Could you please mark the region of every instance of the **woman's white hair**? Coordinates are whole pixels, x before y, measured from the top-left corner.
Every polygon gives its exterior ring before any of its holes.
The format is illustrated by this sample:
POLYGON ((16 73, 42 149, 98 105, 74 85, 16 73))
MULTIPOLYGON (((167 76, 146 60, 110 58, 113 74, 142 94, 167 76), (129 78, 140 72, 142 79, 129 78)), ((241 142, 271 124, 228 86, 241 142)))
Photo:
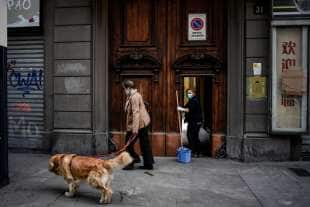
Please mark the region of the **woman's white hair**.
POLYGON ((125 80, 122 82, 122 86, 125 88, 134 88, 134 82, 130 80, 125 80))

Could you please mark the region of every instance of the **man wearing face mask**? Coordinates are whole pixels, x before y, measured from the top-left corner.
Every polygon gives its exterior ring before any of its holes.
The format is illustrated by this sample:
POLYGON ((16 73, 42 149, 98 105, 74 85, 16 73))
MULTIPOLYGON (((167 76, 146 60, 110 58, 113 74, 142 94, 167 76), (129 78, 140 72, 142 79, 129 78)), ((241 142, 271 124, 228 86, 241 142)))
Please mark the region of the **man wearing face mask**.
MULTIPOLYGON (((126 126, 127 130, 126 137, 126 143, 134 134, 139 138, 141 151, 144 165, 138 168, 142 169, 152 170, 154 161, 152 151, 149 140, 148 135, 148 127, 150 123, 150 117, 145 107, 144 102, 140 93, 134 87, 134 82, 130 80, 126 80, 122 83, 127 99, 125 104, 126 120, 126 126)), ((135 158, 133 162, 124 168, 126 170, 130 170, 134 169, 134 163, 139 163, 140 159, 139 155, 134 151, 134 145, 137 139, 134 140, 127 148, 127 150, 132 157, 135 158)))
POLYGON ((188 122, 187 135, 189 144, 189 148, 192 150, 194 158, 195 157, 199 157, 200 153, 200 148, 199 131, 203 121, 201 108, 199 100, 195 93, 196 92, 192 89, 187 89, 186 92, 188 99, 188 101, 184 108, 179 106, 177 108, 178 111, 185 112, 185 122, 188 122))

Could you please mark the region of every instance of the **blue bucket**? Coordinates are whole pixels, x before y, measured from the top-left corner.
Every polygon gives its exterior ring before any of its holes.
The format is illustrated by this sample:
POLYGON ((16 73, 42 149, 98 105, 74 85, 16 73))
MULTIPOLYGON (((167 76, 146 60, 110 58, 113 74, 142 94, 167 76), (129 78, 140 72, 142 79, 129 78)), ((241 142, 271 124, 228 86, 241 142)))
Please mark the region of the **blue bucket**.
POLYGON ((178 162, 184 163, 188 163, 191 162, 191 150, 185 147, 179 147, 177 150, 177 156, 178 162))

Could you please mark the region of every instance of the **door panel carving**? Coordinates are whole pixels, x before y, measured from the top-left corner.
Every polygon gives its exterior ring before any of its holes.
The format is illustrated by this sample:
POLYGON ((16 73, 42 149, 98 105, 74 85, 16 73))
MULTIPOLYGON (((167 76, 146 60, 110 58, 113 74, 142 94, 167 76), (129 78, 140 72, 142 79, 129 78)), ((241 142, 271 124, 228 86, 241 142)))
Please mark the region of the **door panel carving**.
POLYGON ((126 3, 126 15, 124 21, 126 22, 125 27, 125 33, 127 37, 126 40, 129 42, 145 42, 149 40, 150 40, 150 27, 152 18, 153 17, 148 14, 152 13, 151 10, 151 1, 149 0, 126 0, 125 5, 126 3))

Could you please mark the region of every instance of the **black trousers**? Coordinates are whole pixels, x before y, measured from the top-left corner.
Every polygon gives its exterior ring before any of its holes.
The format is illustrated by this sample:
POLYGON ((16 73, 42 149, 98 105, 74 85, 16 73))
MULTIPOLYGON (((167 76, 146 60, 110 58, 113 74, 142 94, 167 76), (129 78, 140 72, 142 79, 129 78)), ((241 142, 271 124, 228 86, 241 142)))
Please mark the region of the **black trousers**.
POLYGON ((199 132, 201 125, 200 123, 198 124, 194 122, 194 123, 189 122, 188 125, 187 134, 189 146, 190 150, 191 149, 193 153, 200 153, 200 143, 201 145, 199 138, 199 132))
MULTIPOLYGON (((148 127, 143 127, 145 128, 141 128, 138 132, 138 138, 130 144, 127 148, 127 150, 132 157, 136 160, 138 160, 140 159, 139 155, 135 152, 134 147, 135 144, 138 139, 139 139, 140 143, 140 149, 142 154, 144 167, 145 166, 151 166, 154 164, 154 160, 150 143, 148 135, 148 127)), ((126 135, 126 143, 131 138, 132 134, 132 132, 127 132, 126 135)))

